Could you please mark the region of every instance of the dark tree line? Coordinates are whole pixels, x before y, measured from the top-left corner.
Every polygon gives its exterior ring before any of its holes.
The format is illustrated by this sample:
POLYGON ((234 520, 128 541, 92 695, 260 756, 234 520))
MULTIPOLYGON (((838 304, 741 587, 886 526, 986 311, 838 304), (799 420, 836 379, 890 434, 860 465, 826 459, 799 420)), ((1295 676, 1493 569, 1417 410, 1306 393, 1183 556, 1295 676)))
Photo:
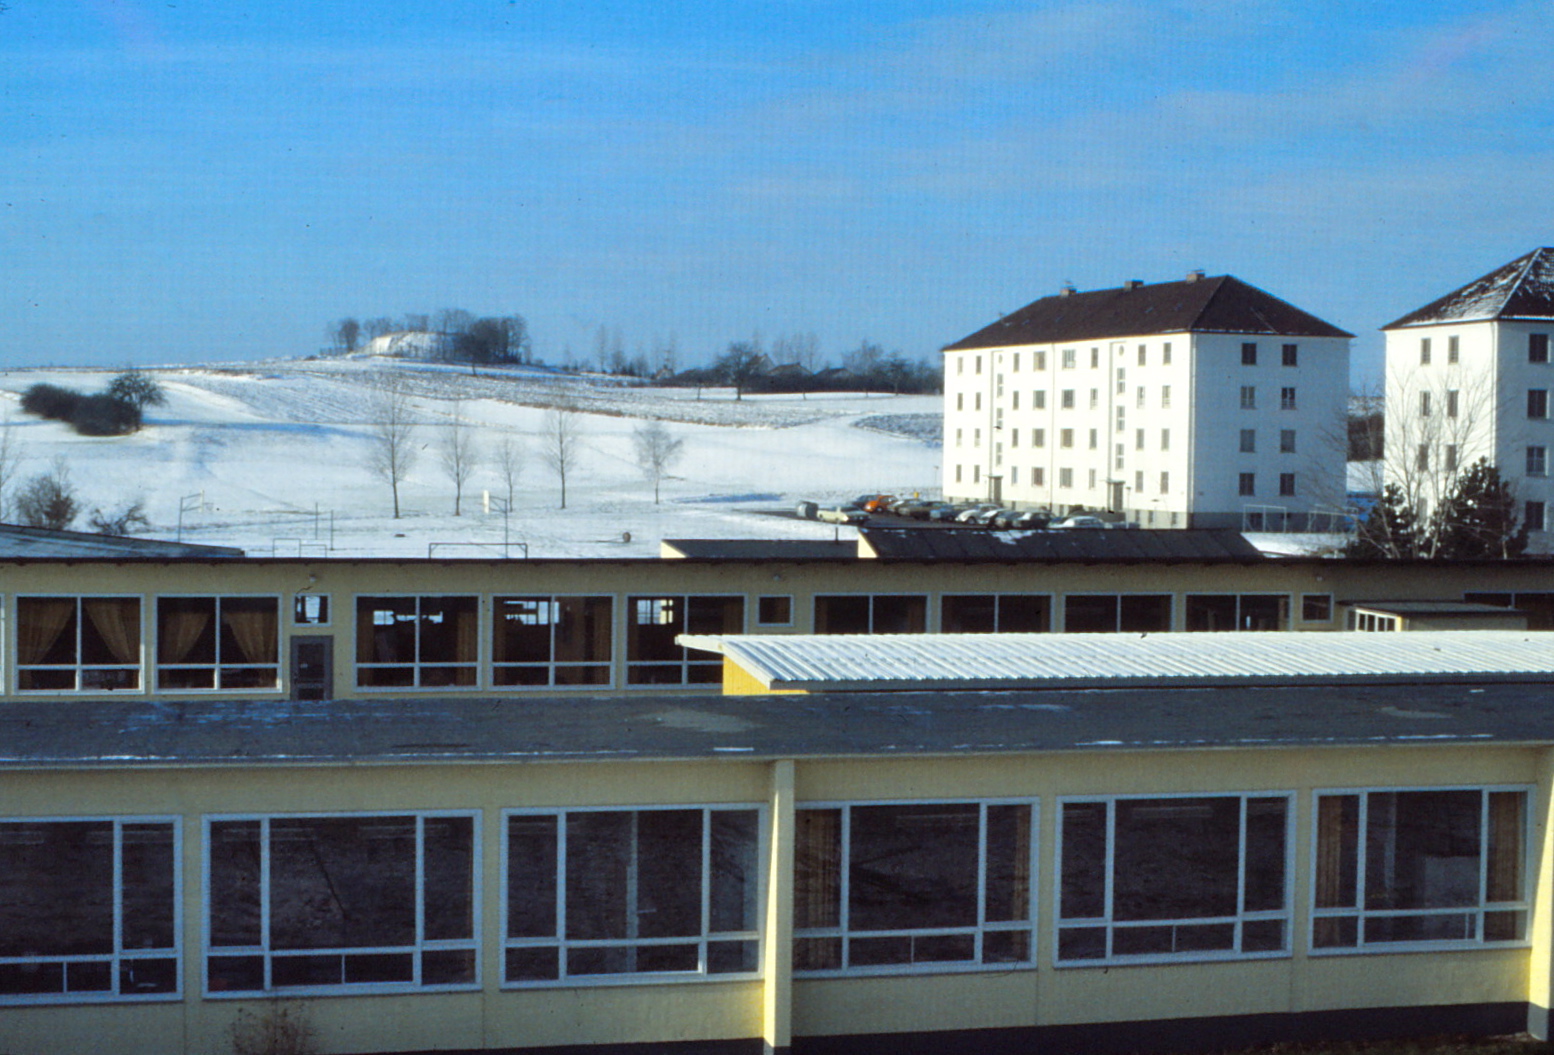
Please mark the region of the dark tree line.
POLYGON ((1400 486, 1389 483, 1344 552, 1350 557, 1400 559, 1436 559, 1507 558, 1521 556, 1528 543, 1527 525, 1519 523, 1515 494, 1489 461, 1481 458, 1460 475, 1452 492, 1431 512, 1422 514, 1408 503, 1400 486))
POLYGON ((942 366, 936 361, 912 360, 866 340, 844 355, 839 366, 818 364, 813 337, 800 340, 780 338, 769 355, 758 338, 731 342, 709 368, 684 372, 667 380, 671 384, 717 384, 735 387, 737 400, 746 392, 783 393, 834 391, 862 391, 898 394, 936 393, 942 390, 942 366), (792 354, 796 346, 801 355, 792 354))
POLYGON ((478 317, 462 309, 447 309, 434 314, 407 314, 397 319, 385 316, 359 320, 350 316, 331 324, 326 331, 332 350, 341 353, 352 352, 375 338, 397 333, 429 333, 441 338, 434 346, 434 356, 447 361, 480 364, 518 364, 531 362, 531 344, 526 320, 520 314, 478 317))

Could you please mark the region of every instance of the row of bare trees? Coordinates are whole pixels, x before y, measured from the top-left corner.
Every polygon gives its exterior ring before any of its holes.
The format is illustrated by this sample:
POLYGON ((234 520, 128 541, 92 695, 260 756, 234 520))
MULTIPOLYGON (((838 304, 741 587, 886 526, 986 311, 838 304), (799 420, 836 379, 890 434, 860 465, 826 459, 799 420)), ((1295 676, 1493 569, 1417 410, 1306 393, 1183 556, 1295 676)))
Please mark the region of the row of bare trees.
MULTIPOLYGON (((390 487, 395 519, 401 516, 400 485, 406 480, 424 450, 431 449, 444 476, 454 487, 454 516, 461 515, 463 492, 476 471, 484 465, 495 471, 505 488, 507 509, 514 508, 517 485, 528 452, 516 438, 503 434, 488 451, 481 442, 478 430, 465 418, 460 401, 451 402, 433 443, 423 445, 419 433, 424 426, 404 378, 389 373, 374 380, 366 468, 390 487)), ((566 508, 568 483, 583 459, 585 434, 582 415, 575 407, 564 405, 546 409, 534 456, 556 478, 561 508, 566 508)), ((683 452, 683 441, 673 437, 663 423, 654 419, 637 428, 633 434, 633 447, 638 466, 654 490, 654 502, 659 502, 661 484, 683 452)))

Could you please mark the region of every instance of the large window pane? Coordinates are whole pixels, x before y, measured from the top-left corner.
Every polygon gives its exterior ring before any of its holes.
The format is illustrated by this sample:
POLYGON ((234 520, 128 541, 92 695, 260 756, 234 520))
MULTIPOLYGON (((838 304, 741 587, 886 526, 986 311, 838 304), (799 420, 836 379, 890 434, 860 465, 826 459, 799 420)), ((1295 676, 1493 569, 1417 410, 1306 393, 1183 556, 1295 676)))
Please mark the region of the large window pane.
POLYGON ((140 603, 136 598, 92 597, 21 597, 17 599, 16 654, 17 687, 19 691, 107 691, 137 689, 140 685, 141 644, 140 603))
POLYGON ((861 930, 891 930, 913 928, 971 926, 977 922, 978 808, 974 805, 934 805, 855 807, 852 812, 851 849, 849 860, 851 926, 861 930))

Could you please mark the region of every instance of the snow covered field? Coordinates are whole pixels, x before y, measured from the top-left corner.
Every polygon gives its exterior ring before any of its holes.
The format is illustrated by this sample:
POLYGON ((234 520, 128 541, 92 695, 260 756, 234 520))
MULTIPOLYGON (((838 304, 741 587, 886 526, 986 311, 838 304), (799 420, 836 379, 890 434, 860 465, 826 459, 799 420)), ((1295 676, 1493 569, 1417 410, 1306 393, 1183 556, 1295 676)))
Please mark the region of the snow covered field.
POLYGON ((664 537, 829 539, 854 530, 769 515, 805 499, 835 503, 868 491, 938 495, 940 397, 861 395, 761 396, 735 401, 731 389, 663 390, 536 370, 485 370, 387 360, 335 359, 258 362, 149 371, 167 392, 167 405, 149 408, 145 429, 125 438, 81 438, 63 424, 22 414, 16 404, 22 392, 39 381, 99 391, 114 371, 55 369, 0 372, 0 402, 23 449, 19 480, 44 471, 62 455, 83 507, 79 530, 94 507, 112 510, 142 499, 156 537, 175 538, 181 516, 183 540, 241 547, 253 554, 467 557, 501 554, 505 518, 482 511, 481 492, 506 493, 489 456, 501 436, 514 436, 526 449, 513 512, 505 526, 513 555, 568 557, 655 556, 664 537), (369 472, 371 376, 385 370, 405 379, 417 413, 419 457, 401 490, 402 518, 393 520, 389 486, 369 472), (583 454, 562 511, 555 477, 539 458, 545 408, 567 403, 581 410, 583 454), (455 409, 475 430, 484 460, 466 488, 463 516, 453 517, 453 488, 437 458, 439 436, 455 409), (684 446, 658 504, 634 457, 631 434, 645 418, 660 418, 684 446))

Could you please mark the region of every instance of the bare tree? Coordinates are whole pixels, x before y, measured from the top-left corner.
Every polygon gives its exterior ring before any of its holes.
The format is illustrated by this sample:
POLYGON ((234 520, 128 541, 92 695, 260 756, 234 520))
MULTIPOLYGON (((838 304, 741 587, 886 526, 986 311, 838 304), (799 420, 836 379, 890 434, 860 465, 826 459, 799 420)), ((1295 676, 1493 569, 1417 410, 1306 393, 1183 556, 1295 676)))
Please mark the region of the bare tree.
POLYGON ((743 392, 765 369, 767 362, 758 340, 731 342, 725 353, 716 360, 712 368, 723 382, 736 388, 736 401, 741 400, 743 392))
POLYGON ((14 486, 25 446, 24 442, 16 436, 7 411, 0 419, 0 521, 7 516, 9 504, 9 493, 14 486))
POLYGON ((506 489, 506 500, 510 510, 514 505, 516 482, 521 473, 523 463, 524 449, 521 443, 512 436, 508 435, 502 437, 497 443, 493 457, 493 464, 506 489))
POLYGON ((660 484, 683 453, 683 440, 672 437, 663 423, 658 420, 651 420, 633 431, 633 441, 638 465, 653 486, 655 505, 660 501, 660 484))
POLYGON ((444 425, 438 443, 437 452, 439 463, 455 488, 454 516, 461 516, 462 491, 478 464, 479 455, 475 432, 463 419, 461 401, 455 400, 450 407, 448 423, 444 425))
POLYGON ((18 518, 23 525, 57 530, 67 530, 79 512, 80 507, 65 458, 55 458, 49 471, 32 477, 16 496, 15 503, 18 518))
POLYGON ((415 461, 417 450, 414 442, 417 420, 407 387, 402 377, 387 372, 374 380, 370 402, 372 422, 369 428, 369 447, 366 460, 367 468, 391 487, 395 520, 400 517, 399 485, 406 479, 415 461))
POLYGON ((560 508, 566 508, 567 476, 576 469, 581 456, 581 425, 578 412, 573 407, 564 405, 548 409, 545 414, 540 443, 539 458, 557 477, 560 487, 560 508))

